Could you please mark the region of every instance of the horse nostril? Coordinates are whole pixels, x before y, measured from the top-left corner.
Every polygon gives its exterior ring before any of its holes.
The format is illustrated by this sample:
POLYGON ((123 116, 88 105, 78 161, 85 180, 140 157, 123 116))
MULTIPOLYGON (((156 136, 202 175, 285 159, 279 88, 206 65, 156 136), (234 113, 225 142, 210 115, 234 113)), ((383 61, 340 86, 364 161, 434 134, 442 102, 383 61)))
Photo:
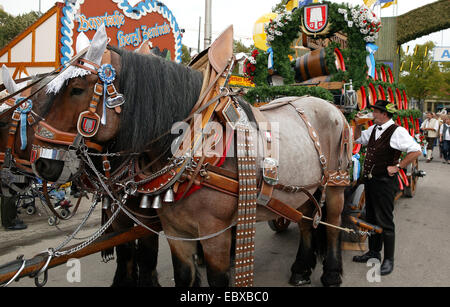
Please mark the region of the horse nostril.
POLYGON ((37 171, 39 176, 44 179, 48 181, 55 182, 58 180, 64 168, 64 163, 65 162, 61 161, 52 160, 41 158, 35 162, 36 171, 37 171))

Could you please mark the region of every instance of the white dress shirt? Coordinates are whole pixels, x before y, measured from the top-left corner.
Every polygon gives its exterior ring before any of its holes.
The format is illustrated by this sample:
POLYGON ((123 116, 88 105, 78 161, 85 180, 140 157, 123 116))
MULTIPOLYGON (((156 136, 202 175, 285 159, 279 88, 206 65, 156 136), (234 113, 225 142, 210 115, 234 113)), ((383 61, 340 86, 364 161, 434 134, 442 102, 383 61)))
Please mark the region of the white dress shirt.
MULTIPOLYGON (((408 132, 405 128, 399 126, 394 132, 390 140, 390 146, 394 149, 407 153, 421 151, 421 147, 408 132)), ((386 130, 388 128, 395 123, 392 119, 380 126, 374 125, 370 127, 366 130, 361 132, 361 137, 356 140, 355 143, 364 145, 365 147, 368 143, 373 130, 376 128, 375 137, 377 141, 386 130), (381 127, 381 130, 377 129, 381 127)))
POLYGON ((443 140, 445 140, 450 141, 450 125, 444 124, 442 124, 441 127, 440 131, 440 135, 444 134, 443 133, 444 126, 447 126, 448 127, 445 135, 443 135, 443 140))

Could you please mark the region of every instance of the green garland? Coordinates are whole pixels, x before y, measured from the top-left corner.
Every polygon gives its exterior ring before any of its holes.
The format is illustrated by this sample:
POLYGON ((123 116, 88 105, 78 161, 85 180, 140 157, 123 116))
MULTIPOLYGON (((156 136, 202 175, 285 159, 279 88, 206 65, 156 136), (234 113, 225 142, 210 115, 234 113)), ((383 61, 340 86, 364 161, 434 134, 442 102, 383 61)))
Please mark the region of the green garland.
MULTIPOLYGON (((348 41, 348 48, 341 51, 343 55, 346 66, 346 72, 338 72, 335 66, 335 58, 334 51, 339 45, 335 43, 330 44, 326 49, 327 59, 327 67, 332 76, 332 81, 343 81, 348 82, 351 78, 356 88, 365 85, 367 73, 366 57, 368 54, 364 37, 356 26, 350 27, 342 14, 337 11, 340 9, 346 9, 351 14, 348 4, 338 4, 325 1, 322 2, 328 4, 328 11, 330 23, 330 33, 320 38, 328 38, 332 36, 337 32, 342 32, 347 35, 348 41)), ((274 39, 270 43, 273 49, 274 69, 278 75, 283 76, 285 84, 291 84, 295 82, 295 73, 292 67, 294 63, 290 62, 289 55, 294 55, 294 51, 290 48, 292 43, 298 37, 302 20, 303 9, 296 9, 288 21, 282 14, 281 20, 284 27, 277 27, 277 31, 281 31, 283 35, 274 35, 274 39)), ((267 75, 259 77, 254 78, 257 85, 267 85, 267 75)), ((256 65, 267 70, 267 60, 260 62, 258 59, 256 65)), ((259 50, 261 56, 269 57, 266 52, 259 50)))

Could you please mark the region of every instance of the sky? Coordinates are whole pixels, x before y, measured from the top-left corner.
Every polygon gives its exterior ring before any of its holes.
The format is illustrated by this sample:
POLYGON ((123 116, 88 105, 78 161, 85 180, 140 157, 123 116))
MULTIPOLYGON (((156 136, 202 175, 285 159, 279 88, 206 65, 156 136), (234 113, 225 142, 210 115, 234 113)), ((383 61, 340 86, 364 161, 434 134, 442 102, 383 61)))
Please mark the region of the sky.
MULTIPOLYGON (((212 0, 212 24, 213 40, 230 24, 234 24, 234 29, 235 39, 240 39, 247 47, 253 43, 252 37, 253 27, 256 20, 263 15, 270 12, 273 7, 281 1, 279 0, 212 0)), ((199 18, 201 17, 202 23, 201 29, 200 46, 203 50, 205 4, 205 0, 160 0, 171 10, 177 20, 179 27, 186 30, 183 37, 183 44, 193 48, 197 49, 198 43, 199 18)), ((42 12, 45 12, 53 6, 56 0, 0 0, 0 3, 6 12, 15 15, 26 13, 33 10, 38 11, 40 2, 42 12)), ((420 38, 403 45, 404 50, 408 44, 411 51, 416 44, 421 44, 431 40, 438 46, 450 46, 450 29, 446 29, 420 38)), ((435 0, 398 0, 398 16, 416 8, 437 1, 435 0)), ((392 17, 396 11, 391 7, 381 10, 381 17, 392 17)), ((359 5, 363 4, 363 0, 331 0, 331 2, 341 3, 344 2, 355 5, 359 5)), ((376 14, 380 10, 375 10, 376 14)))

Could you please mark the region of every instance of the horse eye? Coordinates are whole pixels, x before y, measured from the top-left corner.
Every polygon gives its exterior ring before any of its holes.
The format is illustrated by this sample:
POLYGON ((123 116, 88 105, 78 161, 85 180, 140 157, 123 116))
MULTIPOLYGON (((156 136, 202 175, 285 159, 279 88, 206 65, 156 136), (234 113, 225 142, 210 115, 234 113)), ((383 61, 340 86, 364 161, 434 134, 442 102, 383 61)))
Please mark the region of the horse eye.
POLYGON ((81 95, 84 91, 84 89, 80 88, 73 88, 71 91, 70 95, 72 96, 77 95, 81 95))

